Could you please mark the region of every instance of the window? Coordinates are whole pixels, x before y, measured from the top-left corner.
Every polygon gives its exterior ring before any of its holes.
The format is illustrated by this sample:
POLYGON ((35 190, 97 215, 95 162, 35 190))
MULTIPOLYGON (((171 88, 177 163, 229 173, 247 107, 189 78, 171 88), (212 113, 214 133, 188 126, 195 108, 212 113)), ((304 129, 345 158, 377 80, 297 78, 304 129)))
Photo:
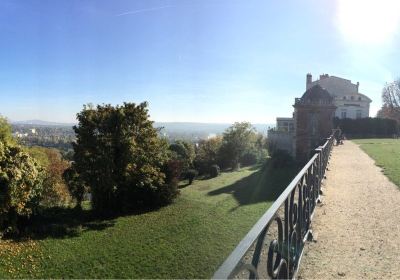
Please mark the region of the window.
POLYGON ((358 100, 361 101, 363 99, 360 97, 358 97, 358 100))
POLYGON ((357 110, 356 113, 356 118, 358 119, 362 118, 362 111, 361 110, 357 110))
POLYGON ((346 100, 346 96, 343 96, 343 100, 346 100))
POLYGON ((354 96, 351 96, 351 100, 354 100, 354 96))
POLYGON ((347 118, 347 114, 346 110, 342 110, 341 113, 341 118, 343 119, 347 118))

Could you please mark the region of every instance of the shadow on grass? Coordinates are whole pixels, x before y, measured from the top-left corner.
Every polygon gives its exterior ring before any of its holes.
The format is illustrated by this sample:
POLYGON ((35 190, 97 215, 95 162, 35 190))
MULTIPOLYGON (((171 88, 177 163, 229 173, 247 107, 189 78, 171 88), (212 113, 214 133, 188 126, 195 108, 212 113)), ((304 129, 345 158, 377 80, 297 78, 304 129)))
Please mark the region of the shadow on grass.
POLYGON ((275 201, 278 197, 291 181, 297 173, 298 169, 297 167, 291 167, 275 169, 267 165, 263 167, 258 166, 258 170, 250 175, 230 185, 209 192, 208 195, 213 196, 223 194, 232 194, 238 202, 240 206, 258 203, 262 202, 275 201))
POLYGON ((80 209, 57 207, 39 209, 39 213, 35 215, 23 225, 24 230, 15 238, 20 239, 28 238, 35 240, 39 240, 49 238, 70 238, 80 236, 83 232, 90 231, 101 231, 114 226, 117 218, 125 216, 138 215, 146 213, 150 211, 156 211, 159 209, 145 209, 123 213, 115 213, 107 215, 100 215, 91 210, 86 209, 78 210, 80 209))
POLYGON ((184 183, 180 182, 178 186, 178 189, 182 189, 187 187, 191 185, 188 183, 184 183))
POLYGON ((116 216, 108 216, 106 217, 97 215, 91 210, 81 210, 70 208, 54 207, 50 208, 41 209, 37 215, 35 215, 26 223, 24 232, 22 233, 22 237, 28 237, 37 240, 48 238, 65 238, 76 237, 86 231, 99 231, 114 226, 116 216))

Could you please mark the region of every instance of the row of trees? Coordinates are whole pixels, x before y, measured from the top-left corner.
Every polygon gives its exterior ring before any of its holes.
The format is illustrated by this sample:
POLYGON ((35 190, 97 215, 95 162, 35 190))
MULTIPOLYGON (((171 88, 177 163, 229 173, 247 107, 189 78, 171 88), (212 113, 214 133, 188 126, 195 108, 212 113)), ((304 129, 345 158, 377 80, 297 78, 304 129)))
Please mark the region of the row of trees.
POLYGON ((197 145, 183 140, 168 144, 167 140, 160 137, 148 115, 147 103, 142 103, 138 105, 131 103, 125 103, 121 106, 101 105, 96 107, 86 106, 77 116, 80 125, 74 127, 76 135, 76 142, 72 144, 74 149, 73 164, 63 175, 79 205, 84 192, 88 190, 91 194, 93 209, 99 212, 119 211, 124 212, 140 208, 156 207, 170 203, 178 194, 178 182, 186 176, 192 181, 197 174, 218 174, 220 167, 236 169, 241 165, 246 165, 256 163, 267 154, 266 140, 256 133, 254 128, 248 123, 236 123, 225 132, 222 137, 218 137, 203 141, 197 145))
POLYGON ((76 141, 72 143, 74 151, 71 161, 64 160, 58 150, 44 147, 26 147, 18 144, 12 136, 10 127, 4 118, 0 118, 0 228, 15 232, 19 219, 28 217, 44 207, 61 206, 74 200, 79 208, 85 193, 91 193, 92 209, 99 213, 124 212, 140 209, 157 207, 170 203, 178 194, 178 181, 188 176, 192 181, 197 174, 217 176, 221 169, 236 169, 243 165, 255 164, 265 158, 267 154, 266 139, 257 133, 250 123, 236 123, 221 136, 202 141, 196 144, 186 141, 177 141, 170 143, 159 135, 159 131, 149 119, 147 104, 125 103, 121 106, 102 105, 96 106, 85 106, 77 116, 79 123, 74 129, 76 141))
POLYGON ((242 123, 236 123, 226 130, 222 136, 213 137, 195 144, 184 140, 178 140, 169 145, 170 159, 175 165, 180 168, 179 174, 183 174, 183 178, 186 173, 193 174, 189 171, 195 170, 196 174, 214 176, 219 173, 214 171, 217 169, 237 169, 241 166, 251 165, 261 161, 268 156, 266 138, 256 132, 250 123, 244 122, 242 123))
POLYGON ((200 173, 208 173, 212 172, 212 166, 217 165, 223 169, 236 169, 241 166, 251 165, 259 162, 265 159, 268 155, 266 138, 262 135, 257 133, 250 123, 246 122, 236 123, 226 130, 221 137, 216 137, 206 140, 200 142, 196 151, 196 157, 194 161, 194 165, 200 173))
POLYGON ((72 150, 71 142, 75 141, 75 136, 72 127, 68 126, 40 125, 16 124, 12 124, 12 128, 13 132, 27 135, 20 138, 19 137, 19 141, 22 145, 31 147, 34 146, 38 146, 50 148, 55 148, 59 150, 65 154, 72 150), (30 131, 34 128, 36 130, 34 134, 30 131))

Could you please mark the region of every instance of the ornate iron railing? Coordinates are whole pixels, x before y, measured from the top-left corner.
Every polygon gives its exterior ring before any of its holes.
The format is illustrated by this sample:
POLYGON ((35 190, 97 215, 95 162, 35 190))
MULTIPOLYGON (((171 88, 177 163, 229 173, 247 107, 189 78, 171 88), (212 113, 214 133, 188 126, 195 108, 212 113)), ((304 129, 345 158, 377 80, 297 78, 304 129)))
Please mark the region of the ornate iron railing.
POLYGON ((321 185, 329 159, 337 131, 334 131, 324 144, 316 149, 312 157, 268 210, 263 215, 214 274, 213 279, 248 278, 252 279, 269 278, 290 279, 295 277, 298 271, 306 239, 312 239, 311 222, 316 205, 320 201, 321 185))

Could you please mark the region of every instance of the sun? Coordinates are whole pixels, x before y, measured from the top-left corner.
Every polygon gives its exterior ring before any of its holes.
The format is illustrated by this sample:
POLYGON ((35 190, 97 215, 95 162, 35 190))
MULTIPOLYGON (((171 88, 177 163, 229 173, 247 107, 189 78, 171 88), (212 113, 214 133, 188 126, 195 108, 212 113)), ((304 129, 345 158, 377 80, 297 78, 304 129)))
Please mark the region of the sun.
POLYGON ((400 21, 400 1, 396 0, 338 0, 337 15, 337 23, 340 31, 346 40, 356 43, 363 44, 371 44, 376 45, 385 44, 392 40, 398 29, 400 21))

